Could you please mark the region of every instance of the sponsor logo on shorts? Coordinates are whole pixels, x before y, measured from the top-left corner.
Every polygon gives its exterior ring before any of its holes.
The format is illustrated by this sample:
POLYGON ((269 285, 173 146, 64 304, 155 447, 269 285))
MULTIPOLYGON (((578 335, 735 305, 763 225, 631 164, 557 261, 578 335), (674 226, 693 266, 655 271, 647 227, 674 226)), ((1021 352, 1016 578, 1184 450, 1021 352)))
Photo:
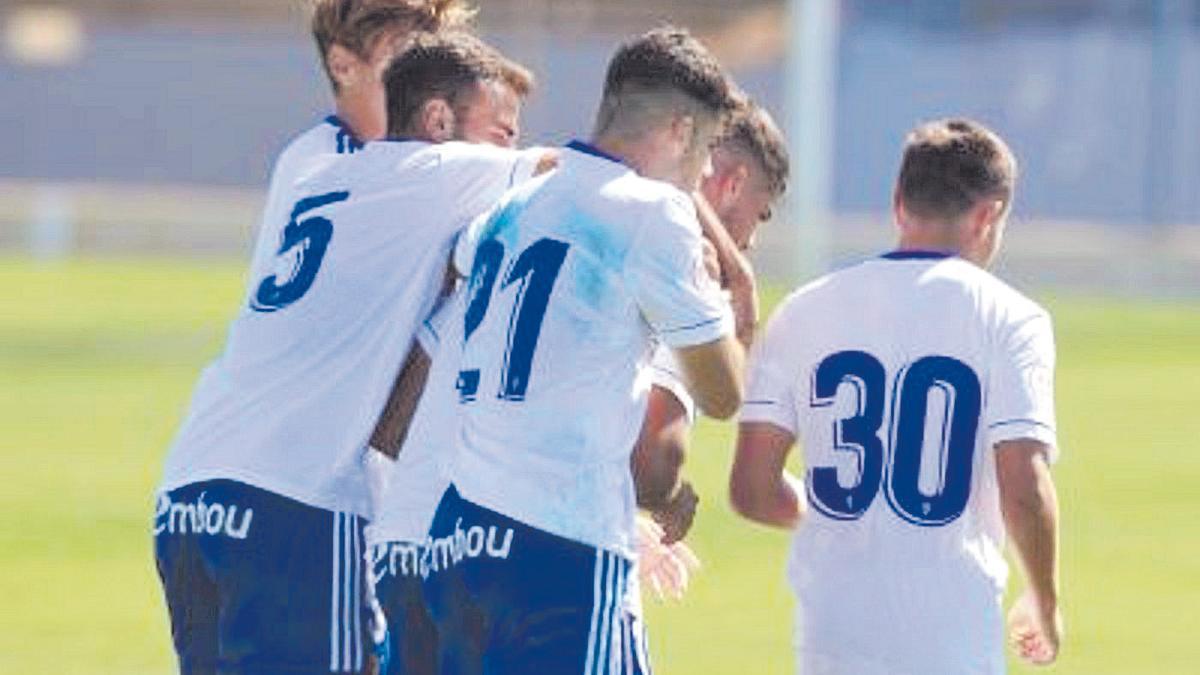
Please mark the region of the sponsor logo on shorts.
POLYGON ((444 537, 427 537, 424 543, 391 542, 374 546, 372 553, 372 571, 375 581, 390 576, 408 577, 418 575, 425 579, 432 574, 458 564, 464 560, 484 557, 496 559, 507 559, 510 554, 515 533, 513 529, 477 525, 464 527, 463 520, 459 518, 452 533, 444 537))
POLYGON ((170 534, 188 534, 224 536, 240 540, 247 539, 253 517, 253 509, 247 508, 240 513, 237 505, 229 505, 218 503, 206 503, 205 498, 206 493, 202 492, 195 502, 173 502, 168 494, 160 494, 157 500, 153 532, 155 536, 165 533, 170 534))

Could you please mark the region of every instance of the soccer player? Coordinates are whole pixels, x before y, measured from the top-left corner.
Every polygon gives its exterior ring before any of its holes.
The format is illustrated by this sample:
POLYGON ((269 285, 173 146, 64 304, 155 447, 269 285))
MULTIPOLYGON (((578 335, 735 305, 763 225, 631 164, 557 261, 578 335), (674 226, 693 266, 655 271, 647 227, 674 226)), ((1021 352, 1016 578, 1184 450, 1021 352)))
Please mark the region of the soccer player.
POLYGON ((456 246, 455 264, 468 278, 457 389, 461 408, 459 442, 449 473, 452 483, 436 510, 426 554, 430 575, 424 587, 441 640, 441 672, 543 673, 600 672, 646 664, 623 608, 634 551, 635 498, 629 458, 642 421, 649 384, 646 367, 656 335, 674 350, 701 411, 726 418, 741 404, 742 348, 734 337, 730 308, 704 266, 701 233, 689 192, 695 189, 723 120, 737 102, 727 77, 711 55, 686 32, 664 27, 624 44, 610 64, 592 143, 573 142, 562 153, 557 171, 510 192, 488 217, 476 221, 456 246))
MULTIPOLYGON (((750 100, 733 117, 712 154, 712 169, 701 182, 700 214, 708 236, 725 255, 720 257, 725 287, 740 283, 729 278, 734 274, 749 279, 749 287, 731 290, 731 294, 748 294, 747 302, 754 302, 753 270, 741 255, 753 248, 759 226, 771 218, 773 205, 786 189, 790 165, 785 139, 768 112, 750 100)), ((679 482, 680 471, 685 458, 695 406, 682 381, 678 366, 667 349, 659 348, 652 364, 655 380, 648 404, 646 421, 633 460, 640 505, 653 509, 664 528, 667 543, 682 540, 692 522, 678 517, 690 513, 687 509, 667 509, 662 506, 682 500, 697 500, 690 486, 679 482)), ((754 318, 738 321, 752 324, 739 330, 747 347, 754 328, 754 318)))
POLYGON ((908 135, 893 201, 900 246, 893 252, 824 277, 794 292, 777 310, 752 357, 730 488, 733 507, 752 521, 796 530, 788 573, 797 597, 798 666, 802 673, 906 674, 1003 673, 1005 664, 1001 603, 1007 572, 1003 549, 1007 533, 1016 546, 1029 588, 1009 616, 1018 655, 1038 665, 1055 661, 1062 635, 1057 558, 1058 520, 1055 491, 1048 467, 1057 455, 1053 396, 1054 344, 1048 312, 986 271, 998 251, 1014 196, 1017 167, 1011 151, 996 134, 972 120, 948 119, 922 125, 908 135), (784 462, 799 440, 808 472, 803 481, 787 472, 784 462))
MULTIPOLYGON (((365 142, 383 138, 386 125, 385 96, 381 77, 386 65, 413 33, 461 28, 475 14, 463 0, 312 0, 311 32, 333 93, 335 112, 310 129, 296 136, 281 153, 274 165, 264 215, 281 207, 274 201, 287 185, 303 173, 306 163, 329 154, 350 154, 360 150, 365 142)), ((258 264, 274 256, 281 225, 264 220, 260 227, 254 258, 258 264)))
POLYGON ((350 156, 327 155, 284 190, 266 222, 283 222, 276 258, 252 267, 252 285, 243 309, 232 324, 223 355, 202 374, 188 415, 167 458, 154 523, 156 558, 171 617, 173 638, 183 672, 360 672, 367 652, 362 528, 369 509, 363 450, 418 326, 441 288, 454 236, 471 220, 494 204, 512 184, 530 177, 542 156, 479 145, 434 141, 467 140, 514 126, 504 91, 521 70, 473 37, 457 35, 419 37, 385 74, 390 138, 398 142, 373 142, 350 156), (422 54, 426 68, 410 66, 422 54))

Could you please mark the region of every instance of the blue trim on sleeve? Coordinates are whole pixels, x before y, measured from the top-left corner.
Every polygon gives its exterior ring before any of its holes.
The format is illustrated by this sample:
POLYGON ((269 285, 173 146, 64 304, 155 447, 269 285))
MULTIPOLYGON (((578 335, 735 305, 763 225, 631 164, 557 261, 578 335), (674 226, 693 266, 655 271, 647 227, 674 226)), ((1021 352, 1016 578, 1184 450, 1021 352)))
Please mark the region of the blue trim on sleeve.
POLYGON ((993 429, 1002 426, 1006 426, 1016 424, 1029 424, 1045 428, 1053 432, 1055 431, 1054 427, 1036 420, 1024 418, 1016 418, 1000 421, 989 425, 988 429, 993 429))
POLYGON ((615 156, 605 152, 588 143, 578 140, 574 140, 566 145, 567 148, 575 151, 619 164, 624 164, 623 160, 615 156))
POLYGON ((953 253, 941 251, 915 250, 897 250, 882 255, 881 258, 887 260, 899 261, 908 260, 932 260, 945 259, 955 257, 953 253))
POLYGON ((778 405, 780 402, 773 400, 747 400, 743 402, 743 405, 778 405))
POLYGON ((722 316, 707 320, 691 325, 675 328, 667 329, 659 331, 660 334, 674 333, 697 329, 716 323, 723 321, 726 317, 722 316))

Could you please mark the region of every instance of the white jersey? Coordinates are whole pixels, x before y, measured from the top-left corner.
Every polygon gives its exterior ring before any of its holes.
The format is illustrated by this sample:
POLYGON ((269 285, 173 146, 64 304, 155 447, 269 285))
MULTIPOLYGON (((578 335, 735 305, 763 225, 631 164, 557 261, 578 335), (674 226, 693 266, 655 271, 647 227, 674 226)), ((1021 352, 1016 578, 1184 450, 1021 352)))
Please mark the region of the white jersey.
POLYGON ((275 256, 255 256, 245 306, 231 326, 224 354, 202 374, 188 415, 167 458, 162 490, 208 479, 234 479, 324 509, 369 515, 369 498, 362 464, 365 447, 418 325, 439 293, 454 238, 473 217, 487 210, 514 182, 528 178, 541 155, 459 143, 379 142, 345 158, 334 154, 296 163, 296 176, 276 175, 278 194, 269 199, 265 221, 277 230, 275 256))
MULTIPOLYGON (((335 115, 330 115, 317 125, 293 138, 280 154, 273 168, 266 200, 258 232, 252 260, 252 266, 261 265, 262 261, 275 259, 278 251, 281 231, 288 223, 271 220, 273 214, 290 205, 279 205, 280 201, 289 198, 288 186, 302 179, 339 155, 350 155, 365 147, 353 135, 347 126, 335 115)), ((248 283, 255 283, 257 279, 251 278, 248 283)))
POLYGON ((670 185, 640 177, 631 169, 583 144, 574 143, 564 152, 556 173, 510 192, 489 218, 476 221, 456 247, 455 262, 460 271, 469 272, 461 369, 457 384, 462 418, 458 451, 450 475, 463 497, 531 526, 571 540, 632 555, 635 502, 629 459, 644 418, 650 379, 648 365, 656 337, 672 349, 704 344, 732 333, 731 309, 704 268, 700 230, 690 197, 670 185))
POLYGON ((387 485, 374 520, 366 532, 369 545, 387 542, 423 543, 426 539, 436 508, 449 483, 446 467, 454 452, 458 438, 459 404, 453 384, 458 378, 463 324, 462 293, 456 292, 445 300, 432 316, 424 321, 418 333, 418 341, 431 360, 426 386, 412 420, 404 443, 396 460, 390 463, 386 480, 387 485))
POLYGON ((765 337, 752 353, 747 398, 741 421, 768 422, 795 434, 804 450, 809 513, 795 535, 788 573, 797 596, 800 666, 804 672, 868 673, 1001 673, 1004 669, 1001 600, 1007 573, 993 446, 1005 440, 1034 439, 1056 446, 1053 389, 1054 348, 1050 318, 1044 310, 985 271, 965 261, 933 253, 897 252, 827 276, 791 294, 772 318, 765 337))

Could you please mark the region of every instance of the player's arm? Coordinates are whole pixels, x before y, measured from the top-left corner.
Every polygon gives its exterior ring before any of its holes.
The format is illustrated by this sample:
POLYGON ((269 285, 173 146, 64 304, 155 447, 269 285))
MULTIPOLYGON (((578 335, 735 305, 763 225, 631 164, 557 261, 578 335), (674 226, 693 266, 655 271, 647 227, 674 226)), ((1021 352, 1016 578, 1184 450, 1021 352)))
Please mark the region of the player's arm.
POLYGON ((748 348, 753 340, 759 319, 759 307, 756 283, 753 268, 748 259, 739 249, 714 210, 702 194, 698 191, 692 195, 703 234, 714 247, 720 270, 720 280, 724 288, 729 291, 733 310, 737 336, 742 345, 748 348))
POLYGON ((432 360, 420 344, 414 343, 406 357, 405 361, 398 374, 384 409, 371 436, 370 442, 372 447, 393 459, 397 457, 402 447, 426 384, 432 360))
POLYGON ((768 422, 744 421, 739 426, 735 457, 730 480, 730 500, 735 511, 749 520, 774 527, 792 529, 800 523, 806 512, 803 483, 786 469, 787 456, 795 443, 795 436, 787 430, 768 422))
POLYGON ((1044 442, 1028 439, 1018 439, 997 443, 996 448, 996 465, 1002 513, 1009 536, 1013 543, 1025 574, 1028 591, 1015 608, 1012 622, 1014 645, 1023 658, 1035 664, 1048 664, 1055 660, 1061 640, 1062 620, 1059 604, 1059 512, 1055 487, 1050 471, 1048 458, 1053 456, 1054 449, 1044 442))
POLYGON ((655 385, 651 391, 643 426, 631 458, 631 470, 634 480, 638 507, 647 510, 664 531, 663 542, 669 544, 682 540, 691 529, 700 499, 691 484, 682 479, 682 471, 686 458, 690 432, 690 417, 684 404, 666 387, 655 385))
POLYGON ((995 345, 985 414, 988 442, 995 453, 996 475, 1003 518, 1025 573, 1027 588, 1009 613, 1009 625, 1014 647, 1022 659, 1037 665, 1052 663, 1057 657, 1062 633, 1059 588, 1058 551, 1059 527, 1057 498, 1048 466, 1058 457, 1053 379, 1056 356, 1050 316, 1043 311, 1022 312, 1017 308, 1015 317, 1006 317, 995 345))
POLYGON ((728 419, 736 413, 742 401, 744 350, 735 337, 731 309, 717 282, 710 277, 705 264, 704 239, 697 224, 693 204, 683 195, 661 202, 663 208, 640 228, 626 267, 627 281, 647 322, 673 354, 682 372, 682 378, 697 407, 705 414, 718 419, 728 419))
POLYGON ((677 348, 672 351, 680 365, 689 390, 695 399, 698 408, 707 416, 722 420, 730 419, 737 413, 743 400, 744 386, 743 373, 745 357, 743 347, 733 335, 727 335, 710 342, 695 346, 677 348))

